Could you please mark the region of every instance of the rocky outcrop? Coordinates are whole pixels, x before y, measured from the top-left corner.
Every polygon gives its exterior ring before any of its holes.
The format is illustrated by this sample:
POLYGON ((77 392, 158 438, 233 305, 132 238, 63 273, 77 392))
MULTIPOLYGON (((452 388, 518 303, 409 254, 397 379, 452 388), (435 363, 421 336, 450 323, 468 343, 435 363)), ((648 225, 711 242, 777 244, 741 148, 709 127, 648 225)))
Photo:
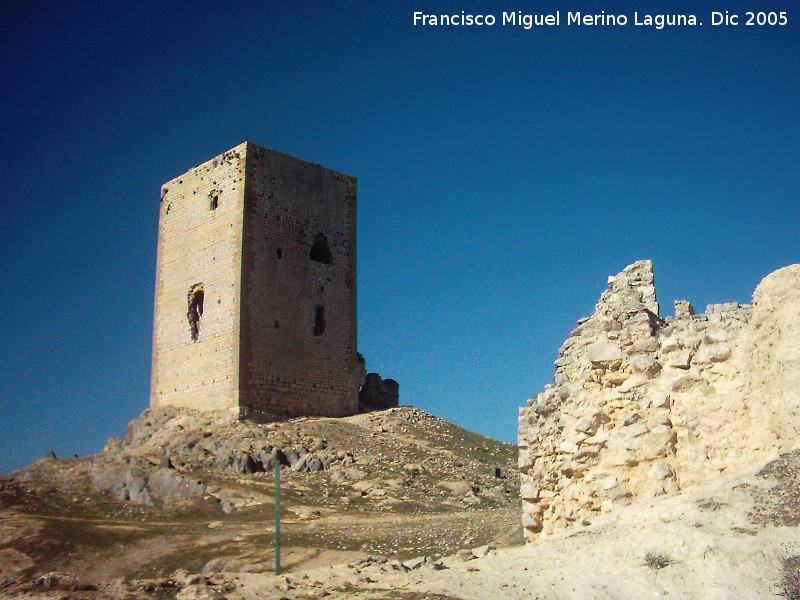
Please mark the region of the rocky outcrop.
POLYGON ((690 302, 678 300, 674 317, 660 318, 651 261, 637 261, 609 280, 609 288, 602 295, 593 315, 582 320, 559 350, 554 381, 520 410, 519 435, 523 521, 527 541, 574 523, 586 522, 597 514, 631 502, 672 492, 755 462, 798 443, 800 392, 800 265, 785 268, 767 277, 755 292, 754 306, 729 303, 708 306, 705 314, 696 314, 690 302))
POLYGON ((201 482, 185 476, 167 468, 154 468, 150 465, 137 466, 123 465, 117 465, 94 473, 92 480, 96 486, 109 492, 115 499, 142 504, 151 505, 156 501, 167 503, 193 498, 207 493, 208 488, 201 482))
POLYGON ((153 456, 160 455, 159 466, 166 467, 178 465, 182 471, 208 470, 241 475, 271 471, 276 462, 293 470, 306 472, 327 470, 334 464, 350 465, 353 459, 352 454, 346 451, 329 449, 327 440, 319 438, 306 440, 301 443, 291 442, 284 437, 265 435, 265 431, 257 424, 240 421, 229 411, 208 411, 204 414, 192 410, 167 407, 147 409, 142 415, 129 424, 125 438, 109 441, 105 451, 129 459, 147 459, 154 463, 153 456))
POLYGON ((759 285, 754 295, 754 312, 752 321, 753 337, 751 357, 750 397, 754 403, 764 406, 768 422, 786 449, 791 448, 792 444, 800 440, 800 403, 797 398, 800 393, 800 304, 800 265, 791 265, 769 275, 759 285))
POLYGON ((294 471, 309 472, 326 471, 334 465, 345 467, 353 464, 352 452, 328 449, 328 441, 320 438, 304 440, 301 444, 281 436, 270 436, 257 424, 239 421, 232 411, 203 411, 166 407, 146 409, 141 416, 130 423, 123 439, 111 438, 106 444, 102 463, 92 475, 93 485, 109 492, 114 498, 139 504, 167 504, 209 495, 219 499, 223 509, 238 506, 239 499, 231 499, 228 492, 198 480, 196 474, 215 474, 221 477, 271 472, 276 463, 294 471))
MULTIPOLYGON (((91 458, 83 469, 93 487, 105 490, 115 499, 142 505, 185 509, 188 505, 218 506, 225 514, 271 502, 270 488, 276 464, 282 470, 284 485, 298 486, 308 498, 316 496, 320 505, 394 507, 417 502, 447 506, 502 506, 517 501, 518 485, 515 448, 464 430, 413 407, 405 406, 340 418, 300 418, 263 424, 239 420, 235 411, 198 411, 186 408, 149 408, 130 423, 124 438, 110 438, 103 452, 91 458)), ((59 460, 43 459, 49 465, 59 460)))

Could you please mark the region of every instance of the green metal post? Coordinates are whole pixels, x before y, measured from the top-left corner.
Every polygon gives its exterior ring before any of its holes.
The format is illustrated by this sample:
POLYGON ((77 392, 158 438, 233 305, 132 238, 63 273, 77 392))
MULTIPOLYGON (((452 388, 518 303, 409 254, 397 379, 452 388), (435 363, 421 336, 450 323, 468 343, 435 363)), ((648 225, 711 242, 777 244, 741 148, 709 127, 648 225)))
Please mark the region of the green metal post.
POLYGON ((274 474, 275 482, 275 536, 274 549, 275 553, 274 568, 275 575, 279 575, 281 566, 280 547, 280 540, 281 536, 280 527, 281 523, 280 514, 280 488, 281 484, 280 465, 279 461, 275 460, 274 474))

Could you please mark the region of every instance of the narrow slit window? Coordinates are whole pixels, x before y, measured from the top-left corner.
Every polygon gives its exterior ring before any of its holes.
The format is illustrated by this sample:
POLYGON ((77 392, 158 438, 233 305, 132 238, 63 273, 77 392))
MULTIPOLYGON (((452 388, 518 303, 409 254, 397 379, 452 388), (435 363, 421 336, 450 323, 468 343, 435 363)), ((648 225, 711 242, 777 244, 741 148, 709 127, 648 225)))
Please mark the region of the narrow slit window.
POLYGON ((310 260, 325 264, 331 264, 332 258, 330 247, 326 236, 322 233, 318 233, 310 250, 309 256, 310 260))
POLYGON ((315 310, 315 314, 314 327, 313 332, 315 336, 320 336, 324 333, 326 328, 325 307, 322 305, 316 305, 315 310))
POLYGON ((199 324, 203 314, 204 296, 204 290, 202 284, 195 284, 190 289, 188 296, 188 302, 187 317, 190 329, 190 333, 192 341, 197 341, 199 337, 199 324))

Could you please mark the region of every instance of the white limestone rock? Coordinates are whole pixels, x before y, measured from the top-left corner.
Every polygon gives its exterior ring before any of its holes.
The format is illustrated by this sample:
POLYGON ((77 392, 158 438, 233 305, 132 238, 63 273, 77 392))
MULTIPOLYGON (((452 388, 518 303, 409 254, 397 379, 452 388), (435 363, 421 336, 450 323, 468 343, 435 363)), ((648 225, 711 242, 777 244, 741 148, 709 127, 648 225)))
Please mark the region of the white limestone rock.
POLYGON ((622 352, 618 345, 608 342, 595 342, 587 347, 586 352, 586 358, 593 363, 611 363, 611 362, 622 359, 622 352))
POLYGON ((599 512, 680 489, 761 460, 774 451, 800 443, 800 264, 785 268, 765 278, 754 296, 754 306, 733 302, 709 306, 706 314, 695 315, 689 302, 681 302, 675 318, 660 319, 651 262, 640 260, 609 279, 592 316, 579 320, 579 327, 560 349, 554 385, 549 385, 520 412, 520 464, 522 475, 525 537, 528 542, 575 522, 589 520, 599 512))

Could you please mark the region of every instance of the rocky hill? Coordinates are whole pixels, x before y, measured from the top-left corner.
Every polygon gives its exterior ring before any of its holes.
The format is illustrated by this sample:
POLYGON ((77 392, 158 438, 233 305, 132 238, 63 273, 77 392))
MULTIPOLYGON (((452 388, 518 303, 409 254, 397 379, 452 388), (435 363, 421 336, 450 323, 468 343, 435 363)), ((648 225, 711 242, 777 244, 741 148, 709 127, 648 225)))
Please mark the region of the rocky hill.
MULTIPOLYGON (((675 598, 684 600, 800 598, 800 452, 792 452, 766 463, 680 492, 625 507, 598 517, 588 527, 567 529, 527 546, 464 548, 449 556, 422 556, 402 561, 393 556, 356 552, 295 549, 286 572, 279 576, 257 569, 259 548, 252 544, 249 556, 241 553, 247 534, 244 523, 224 519, 206 524, 178 515, 160 522, 162 530, 172 529, 173 540, 164 536, 150 546, 135 538, 105 544, 107 559, 119 569, 123 552, 134 558, 149 553, 154 556, 158 543, 176 545, 193 537, 211 546, 209 529, 217 535, 216 547, 223 553, 237 547, 241 558, 210 561, 203 573, 176 569, 169 576, 144 579, 100 577, 99 559, 95 561, 94 579, 60 571, 3 583, 1 597, 128 600, 147 598, 190 600, 343 600, 356 597, 368 600, 444 600, 475 599, 541 600, 675 598)), ((442 513, 400 519, 404 528, 420 518, 422 527, 446 532, 445 522, 462 523, 464 531, 488 518, 484 512, 442 513)), ((6 533, 17 523, 17 548, 35 532, 17 513, 4 512, 2 524, 6 533)), ((150 519, 135 524, 130 519, 105 520, 105 533, 157 527, 150 519)), ((86 534, 100 550, 104 530, 94 521, 86 534)), ((43 553, 41 567, 71 564, 62 553, 60 560, 50 562, 43 553)), ((372 533, 380 531, 383 521, 375 514, 361 516, 371 520, 372 533)), ((491 511, 499 530, 506 511, 497 507, 491 511)), ((349 523, 344 516, 338 534, 347 535, 349 523)), ((311 522, 327 529, 331 523, 323 517, 311 522)), ((87 564, 85 551, 71 565, 87 564)), ((85 520, 75 523, 75 533, 90 524, 85 520)), ((7 565, 8 537, 2 555, 7 565)))
MULTIPOLYGON (((521 543, 516 448, 470 432, 411 406, 341 418, 303 418, 268 424, 241 423, 232 411, 198 412, 186 409, 149 409, 130 424, 124 438, 109 440, 103 453, 83 458, 48 458, 0 479, 0 557, 2 589, 7 596, 52 572, 71 574, 51 576, 74 587, 97 587, 116 579, 166 578, 179 570, 190 572, 267 572, 273 569, 274 517, 274 466, 277 461, 281 469, 283 565, 288 571, 381 555, 400 561, 419 556, 444 556, 464 548, 521 543)), ((76 598, 104 593, 73 589, 76 598)))

